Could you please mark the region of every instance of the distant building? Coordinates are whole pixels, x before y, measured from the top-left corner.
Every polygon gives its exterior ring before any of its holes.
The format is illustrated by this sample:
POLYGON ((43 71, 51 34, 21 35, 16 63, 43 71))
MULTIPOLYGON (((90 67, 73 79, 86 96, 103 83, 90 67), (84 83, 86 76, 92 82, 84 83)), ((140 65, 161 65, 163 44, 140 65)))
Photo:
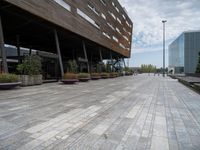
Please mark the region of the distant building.
POLYGON ((176 40, 169 45, 169 71, 171 71, 176 74, 184 73, 187 74, 191 74, 195 73, 198 61, 198 54, 200 51, 200 31, 192 31, 188 32, 185 32, 180 35, 176 40))

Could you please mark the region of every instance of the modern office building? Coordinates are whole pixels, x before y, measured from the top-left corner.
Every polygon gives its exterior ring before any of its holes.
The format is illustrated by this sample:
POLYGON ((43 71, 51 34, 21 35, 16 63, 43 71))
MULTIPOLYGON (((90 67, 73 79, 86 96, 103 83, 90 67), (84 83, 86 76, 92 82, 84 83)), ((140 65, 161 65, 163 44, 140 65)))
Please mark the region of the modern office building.
POLYGON ((188 31, 190 32, 185 32, 180 35, 176 40, 169 45, 169 70, 173 71, 173 73, 178 74, 180 73, 191 74, 195 73, 198 61, 198 54, 200 51, 200 31, 188 31))
POLYGON ((0 32, 0 48, 2 60, 2 67, 5 72, 7 72, 6 49, 3 44, 16 46, 16 54, 20 60, 22 56, 21 47, 57 54, 58 56, 59 67, 62 75, 66 70, 65 65, 66 61, 73 59, 80 63, 82 62, 87 64, 88 68, 93 66, 92 65, 107 59, 114 60, 110 62, 116 62, 124 58, 129 58, 131 53, 132 30, 133 26, 132 22, 124 9, 117 0, 42 0, 0 0, 0 32))

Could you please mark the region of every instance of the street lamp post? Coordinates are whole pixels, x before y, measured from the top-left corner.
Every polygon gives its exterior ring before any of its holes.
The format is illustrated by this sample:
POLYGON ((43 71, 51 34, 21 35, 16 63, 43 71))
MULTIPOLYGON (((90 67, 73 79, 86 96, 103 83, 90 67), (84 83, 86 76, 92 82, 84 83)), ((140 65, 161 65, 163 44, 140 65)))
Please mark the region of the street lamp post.
POLYGON ((163 77, 165 77, 165 23, 168 21, 166 20, 162 20, 163 26, 163 77))

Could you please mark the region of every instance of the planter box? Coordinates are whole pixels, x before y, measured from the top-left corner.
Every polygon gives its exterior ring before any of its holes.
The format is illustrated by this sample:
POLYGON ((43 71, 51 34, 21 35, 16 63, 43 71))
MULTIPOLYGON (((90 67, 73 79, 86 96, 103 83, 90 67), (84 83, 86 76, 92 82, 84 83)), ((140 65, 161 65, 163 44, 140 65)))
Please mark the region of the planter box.
POLYGON ((99 76, 100 77, 96 76, 91 76, 92 81, 93 80, 98 80, 102 78, 99 76))
POLYGON ((43 75, 20 75, 19 78, 20 76, 20 81, 23 83, 20 85, 24 86, 27 86, 40 85, 43 83, 42 76, 43 75))
POLYGON ((76 79, 62 79, 61 81, 65 84, 74 84, 80 80, 76 79))
POLYGON ((0 83, 0 90, 7 90, 15 88, 21 84, 21 82, 14 82, 12 83, 0 83))
POLYGON ((82 82, 87 82, 92 78, 79 78, 79 81, 82 82))

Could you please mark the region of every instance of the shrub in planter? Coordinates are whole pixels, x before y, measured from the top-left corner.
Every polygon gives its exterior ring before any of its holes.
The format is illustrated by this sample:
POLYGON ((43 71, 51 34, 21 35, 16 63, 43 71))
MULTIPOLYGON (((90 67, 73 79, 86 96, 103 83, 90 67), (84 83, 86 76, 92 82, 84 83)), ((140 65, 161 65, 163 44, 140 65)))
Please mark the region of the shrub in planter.
POLYGON ((199 51, 199 56, 198 63, 196 69, 196 74, 200 74, 200 53, 199 51))
POLYGON ((96 80, 101 79, 101 75, 98 73, 91 73, 91 78, 92 80, 96 80))
POLYGON ((18 71, 20 75, 20 79, 22 83, 22 86, 38 85, 42 84, 42 77, 41 72, 42 68, 41 59, 39 56, 35 55, 28 55, 30 56, 25 56, 24 60, 23 61, 21 65, 20 63, 17 67, 17 71, 18 71))
POLYGON ((75 60, 69 60, 67 63, 68 68, 67 66, 67 72, 70 73, 77 73, 77 68, 78 68, 77 64, 75 60))
POLYGON ((90 80, 91 79, 90 74, 86 73, 79 73, 78 76, 79 81, 82 82, 86 82, 90 80))
POLYGON ((133 70, 131 68, 127 67, 124 68, 125 74, 127 76, 129 76, 133 75, 133 70))
POLYGON ((62 82, 65 84, 73 84, 77 82, 78 82, 77 66, 77 65, 75 60, 69 60, 67 64, 68 64, 67 70, 67 74, 66 72, 62 78, 62 82))
POLYGON ((110 78, 114 78, 118 77, 118 73, 114 72, 113 72, 111 73, 110 74, 110 78))
POLYGON ((103 72, 105 73, 101 73, 101 78, 106 79, 110 77, 109 73, 103 72))
POLYGON ((134 74, 133 73, 129 71, 126 71, 125 74, 126 76, 130 76, 134 74))
POLYGON ((13 74, 0 74, 0 89, 5 89, 3 90, 15 88, 16 87, 20 85, 22 83, 20 83, 17 75, 13 74))
POLYGON ((118 75, 118 77, 123 76, 123 72, 119 72, 118 75))
POLYGON ((78 82, 78 75, 74 73, 68 73, 70 72, 66 73, 65 73, 63 77, 62 82, 65 84, 73 84, 77 82, 78 82))

